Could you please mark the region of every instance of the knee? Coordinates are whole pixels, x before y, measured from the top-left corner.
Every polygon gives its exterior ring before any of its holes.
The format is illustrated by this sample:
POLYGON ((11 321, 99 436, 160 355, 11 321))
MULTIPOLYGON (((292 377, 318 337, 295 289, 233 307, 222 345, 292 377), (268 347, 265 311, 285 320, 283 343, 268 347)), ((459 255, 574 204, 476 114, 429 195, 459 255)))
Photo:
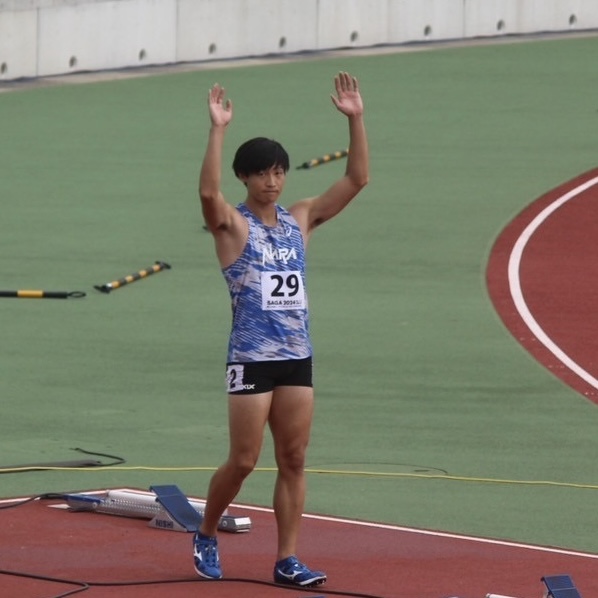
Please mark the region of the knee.
POLYGON ((283 474, 296 476, 298 475, 302 475, 305 467, 305 449, 303 447, 292 450, 288 450, 280 451, 277 457, 277 463, 279 471, 283 474))
POLYGON ((257 463, 257 458, 250 455, 243 455, 241 456, 234 456, 229 459, 229 469, 236 478, 241 481, 245 479, 254 469, 257 463))

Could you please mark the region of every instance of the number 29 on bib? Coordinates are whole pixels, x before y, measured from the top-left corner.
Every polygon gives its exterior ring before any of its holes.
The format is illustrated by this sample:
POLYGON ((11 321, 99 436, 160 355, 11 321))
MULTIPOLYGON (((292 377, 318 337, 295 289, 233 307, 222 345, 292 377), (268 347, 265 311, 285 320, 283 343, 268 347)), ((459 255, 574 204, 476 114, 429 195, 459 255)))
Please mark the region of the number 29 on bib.
POLYGON ((262 273, 261 283, 262 297, 262 310, 268 310, 305 309, 305 294, 302 277, 300 271, 269 271, 262 273))

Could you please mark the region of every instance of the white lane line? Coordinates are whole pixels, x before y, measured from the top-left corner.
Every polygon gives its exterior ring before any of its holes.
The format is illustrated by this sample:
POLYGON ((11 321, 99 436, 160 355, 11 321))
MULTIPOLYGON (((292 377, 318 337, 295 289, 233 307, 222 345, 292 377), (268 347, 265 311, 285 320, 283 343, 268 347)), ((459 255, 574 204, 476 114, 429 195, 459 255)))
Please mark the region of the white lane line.
POLYGON ((508 269, 508 275, 510 291, 517 310, 527 326, 534 335, 557 359, 591 386, 598 389, 598 380, 585 370, 565 353, 544 331, 532 315, 524 299, 520 281, 519 272, 522 256, 528 241, 541 225, 560 207, 598 183, 598 177, 594 177, 561 196, 539 213, 528 225, 517 240, 510 255, 508 269))
MULTIPOLYGON (((417 535, 428 536, 451 539, 537 551, 598 560, 598 554, 577 551, 501 540, 430 530, 419 529, 387 524, 348 519, 344 518, 311 514, 304 514, 302 518, 324 521, 334 523, 409 533, 417 535)), ((253 511, 274 514, 273 508, 233 503, 229 507, 253 511)), ((21 501, 30 499, 32 497, 22 497, 20 498, 0 499, 0 504, 16 503, 21 501)), ((104 494, 106 490, 91 490, 79 493, 92 495, 99 494, 104 494)), ((121 488, 117 490, 138 492, 142 494, 154 495, 152 493, 126 488, 121 488)), ((194 500, 203 500, 198 498, 194 500)))
POLYGON ((392 530, 407 533, 466 541, 480 543, 532 550, 593 559, 598 559, 598 554, 588 553, 558 548, 541 546, 488 538, 472 536, 429 530, 382 524, 330 517, 311 515, 304 515, 304 517, 314 519, 356 525, 380 529, 392 530))
MULTIPOLYGON (((409 533, 419 535, 437 537, 516 548, 593 559, 598 560, 598 554, 577 551, 515 542, 509 541, 430 530, 406 527, 388 524, 370 522, 322 515, 304 514, 303 518, 342 524, 409 533)), ((268 513, 274 513, 272 508, 252 506, 241 504, 231 504, 231 508, 237 508, 268 513)))

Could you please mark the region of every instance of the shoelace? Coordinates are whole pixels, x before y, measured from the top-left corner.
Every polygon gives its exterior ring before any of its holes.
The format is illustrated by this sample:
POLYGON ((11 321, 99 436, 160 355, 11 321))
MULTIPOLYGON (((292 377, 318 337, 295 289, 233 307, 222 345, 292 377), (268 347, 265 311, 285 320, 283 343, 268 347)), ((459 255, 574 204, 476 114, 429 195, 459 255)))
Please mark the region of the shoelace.
POLYGON ((218 555, 217 551, 216 546, 210 543, 201 543, 198 547, 199 551, 204 559, 205 564, 210 567, 218 567, 218 555))

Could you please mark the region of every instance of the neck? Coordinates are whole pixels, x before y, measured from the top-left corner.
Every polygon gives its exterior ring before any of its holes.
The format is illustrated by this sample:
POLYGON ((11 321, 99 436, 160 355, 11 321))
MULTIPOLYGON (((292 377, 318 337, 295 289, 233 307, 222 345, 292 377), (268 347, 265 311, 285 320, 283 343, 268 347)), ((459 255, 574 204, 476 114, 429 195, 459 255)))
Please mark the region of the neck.
POLYGON ((277 218, 276 205, 272 203, 265 205, 247 200, 245 203, 248 209, 266 226, 276 226, 278 222, 277 218))

